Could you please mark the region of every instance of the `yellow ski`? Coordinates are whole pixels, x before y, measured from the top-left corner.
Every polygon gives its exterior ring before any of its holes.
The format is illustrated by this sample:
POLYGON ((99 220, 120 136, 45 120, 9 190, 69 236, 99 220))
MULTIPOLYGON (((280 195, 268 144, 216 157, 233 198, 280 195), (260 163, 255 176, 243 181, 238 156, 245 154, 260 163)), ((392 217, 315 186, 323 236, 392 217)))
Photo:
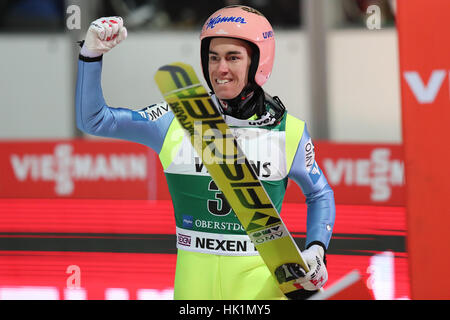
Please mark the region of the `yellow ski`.
POLYGON ((304 261, 296 244, 271 201, 249 162, 245 156, 219 111, 215 107, 207 91, 202 85, 197 77, 193 68, 189 65, 178 62, 160 67, 155 76, 155 80, 166 101, 181 125, 189 134, 194 148, 217 186, 222 192, 232 208, 272 274, 278 282, 282 291, 288 298, 297 299, 303 299, 317 292, 301 289, 290 272, 283 265, 299 265, 306 273, 310 270, 304 261))

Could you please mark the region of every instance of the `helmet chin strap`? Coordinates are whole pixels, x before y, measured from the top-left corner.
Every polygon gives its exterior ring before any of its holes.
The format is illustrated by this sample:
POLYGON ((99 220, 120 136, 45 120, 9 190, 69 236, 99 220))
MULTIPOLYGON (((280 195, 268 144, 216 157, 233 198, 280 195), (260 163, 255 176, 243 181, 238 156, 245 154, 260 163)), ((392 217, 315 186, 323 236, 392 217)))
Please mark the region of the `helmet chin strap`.
POLYGON ((239 95, 232 99, 221 99, 224 114, 229 115, 235 118, 240 119, 247 119, 256 114, 259 118, 265 113, 264 96, 264 92, 261 87, 254 83, 248 83, 244 88, 239 95))

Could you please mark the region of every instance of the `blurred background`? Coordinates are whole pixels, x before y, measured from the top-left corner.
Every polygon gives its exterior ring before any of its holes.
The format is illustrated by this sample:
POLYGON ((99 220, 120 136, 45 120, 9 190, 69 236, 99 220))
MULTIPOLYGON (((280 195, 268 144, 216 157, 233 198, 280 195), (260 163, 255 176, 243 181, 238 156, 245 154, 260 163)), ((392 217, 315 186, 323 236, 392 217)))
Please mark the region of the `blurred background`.
MULTIPOLYGON (((98 1, 19 0, 11 1, 2 0, 0 30, 2 53, 1 70, 8 70, 8 77, 1 78, 2 98, 0 138, 68 138, 79 135, 75 127, 74 114, 74 83, 76 75, 76 57, 79 51, 75 41, 83 39, 90 22, 101 16, 120 15, 124 18, 130 34, 126 42, 108 55, 104 62, 103 87, 108 103, 113 106, 144 107, 162 99, 153 82, 153 75, 158 66, 168 62, 182 60, 195 66, 199 74, 199 32, 204 21, 216 9, 240 1, 176 1, 112 0, 98 1), (76 5, 81 11, 71 11, 70 5, 76 5)), ((271 78, 267 83, 266 90, 273 95, 280 96, 291 112, 307 122, 313 137, 335 141, 356 142, 401 142, 399 89, 396 34, 393 2, 385 0, 326 0, 315 2, 291 0, 276 1, 266 0, 254 0, 245 2, 264 13, 274 26, 277 42, 275 64, 271 78), (368 29, 367 24, 371 16, 366 9, 375 3, 380 9, 380 29, 368 29)))
MULTIPOLYGON (((395 0, 287 0, 209 1, 117 0, 71 1, 55 0, 0 0, 0 69, 3 75, 0 80, 0 162, 5 173, 0 180, 0 299, 22 298, 77 299, 171 299, 175 254, 174 223, 167 188, 156 155, 142 146, 84 135, 76 128, 74 98, 79 48, 77 41, 82 40, 91 21, 103 16, 121 15, 129 32, 127 40, 104 56, 102 82, 105 99, 110 106, 139 109, 163 100, 153 81, 153 75, 159 66, 176 61, 191 63, 200 76, 199 35, 201 26, 213 11, 230 4, 245 4, 260 10, 273 24, 276 40, 276 55, 272 76, 264 87, 269 94, 279 96, 290 113, 306 121, 316 146, 318 162, 335 191, 338 206, 334 239, 329 248, 329 285, 356 268, 377 299, 409 299, 408 267, 407 263, 400 93, 395 0), (73 167, 64 171, 62 163, 73 167)), ((284 215, 300 245, 305 237, 305 208, 300 188, 289 184, 284 215)))

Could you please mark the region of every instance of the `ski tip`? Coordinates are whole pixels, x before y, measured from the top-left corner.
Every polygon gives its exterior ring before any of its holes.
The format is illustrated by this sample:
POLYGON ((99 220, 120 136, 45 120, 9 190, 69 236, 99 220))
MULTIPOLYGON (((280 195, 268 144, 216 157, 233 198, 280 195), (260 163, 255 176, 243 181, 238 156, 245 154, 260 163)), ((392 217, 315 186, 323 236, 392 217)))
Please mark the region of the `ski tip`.
POLYGON ((187 69, 192 69, 194 68, 190 65, 186 63, 182 62, 175 62, 171 63, 164 65, 159 68, 158 67, 158 71, 165 71, 169 68, 174 67, 174 66, 179 67, 186 70, 187 69))
POLYGON ((180 89, 190 87, 200 83, 194 69, 191 65, 181 62, 173 62, 173 63, 161 66, 155 74, 154 79, 160 90, 164 97, 165 96, 173 92, 180 89))

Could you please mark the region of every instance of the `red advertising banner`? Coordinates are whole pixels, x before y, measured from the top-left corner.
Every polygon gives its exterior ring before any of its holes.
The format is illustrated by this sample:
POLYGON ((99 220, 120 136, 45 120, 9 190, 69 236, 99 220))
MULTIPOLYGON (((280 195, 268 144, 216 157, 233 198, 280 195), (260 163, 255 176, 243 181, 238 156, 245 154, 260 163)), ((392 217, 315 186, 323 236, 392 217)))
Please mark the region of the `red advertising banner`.
MULTIPOLYGON (((107 141, 67 140, 68 141, 0 142, 0 165, 3 172, 0 178, 0 198, 79 198, 171 200, 163 170, 156 153, 144 146, 129 142, 107 141)), ((401 145, 389 144, 354 144, 332 143, 320 141, 315 143, 316 158, 335 193, 336 203, 362 205, 404 206, 404 172, 401 145)), ((300 189, 293 181, 289 181, 285 201, 290 202, 304 203, 305 199, 300 189)))
MULTIPOLYGON (((404 206, 404 175, 402 146, 393 144, 355 144, 333 143, 320 141, 315 143, 316 160, 326 177, 335 194, 335 201, 339 204, 404 206)), ((294 182, 290 180, 285 199, 289 202, 304 202, 304 197, 300 189, 294 182)))
POLYGON ((403 136, 405 154, 406 202, 408 222, 408 247, 411 275, 411 293, 413 299, 450 299, 450 277, 439 277, 440 270, 450 270, 450 259, 447 254, 450 250, 450 243, 446 237, 450 220, 450 209, 447 202, 450 192, 450 172, 449 168, 450 158, 450 132, 448 126, 450 122, 450 80, 450 42, 448 42, 450 13, 450 1, 446 0, 423 1, 419 0, 398 0, 397 22, 399 46, 403 136))
POLYGON ((155 167, 150 165, 156 155, 146 147, 135 143, 113 141, 60 140, 62 141, 55 141, 0 142, 0 165, 2 172, 0 179, 0 198, 94 198, 117 199, 146 199, 154 197, 156 183, 155 178, 155 167))

